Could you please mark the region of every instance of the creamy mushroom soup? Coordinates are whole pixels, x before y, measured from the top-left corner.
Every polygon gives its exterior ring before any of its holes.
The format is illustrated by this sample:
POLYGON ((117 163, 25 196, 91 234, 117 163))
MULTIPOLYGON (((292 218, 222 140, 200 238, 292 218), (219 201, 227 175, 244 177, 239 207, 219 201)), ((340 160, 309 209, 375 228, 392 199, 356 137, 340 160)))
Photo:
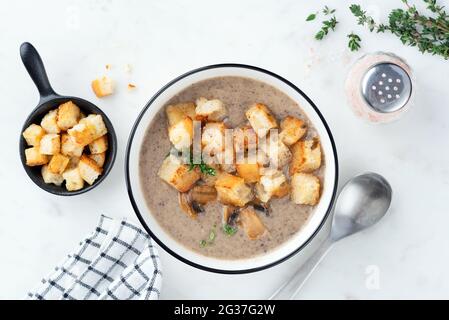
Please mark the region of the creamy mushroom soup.
POLYGON ((149 125, 141 146, 139 162, 140 181, 148 208, 168 234, 188 248, 203 255, 225 259, 241 259, 263 254, 284 243, 304 226, 312 214, 320 195, 324 177, 325 161, 316 131, 298 104, 278 89, 259 81, 241 77, 218 77, 195 83, 174 96, 157 114, 149 125), (222 124, 227 128, 246 128, 255 129, 266 122, 279 129, 279 139, 289 156, 286 165, 280 168, 276 174, 264 175, 262 163, 260 173, 249 175, 247 170, 216 166, 180 164, 167 155, 174 146, 189 141, 179 140, 176 135, 179 129, 183 138, 189 135, 188 126, 179 122, 186 120, 189 124, 192 117, 201 120, 204 127, 222 124), (185 119, 169 113, 174 111, 185 112, 185 119), (191 110, 187 112, 185 107, 189 102, 191 110))

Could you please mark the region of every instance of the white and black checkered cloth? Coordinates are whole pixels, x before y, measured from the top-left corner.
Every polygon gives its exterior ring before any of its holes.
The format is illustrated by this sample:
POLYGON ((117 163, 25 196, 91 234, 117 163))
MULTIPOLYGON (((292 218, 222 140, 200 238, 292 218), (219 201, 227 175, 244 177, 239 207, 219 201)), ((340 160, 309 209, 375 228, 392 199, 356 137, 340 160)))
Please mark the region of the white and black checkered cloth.
POLYGON ((44 278, 36 289, 28 293, 28 299, 121 299, 158 299, 162 282, 162 276, 159 257, 150 237, 140 228, 126 220, 115 220, 102 215, 94 232, 80 243, 80 245, 74 253, 69 255, 62 263, 58 265, 48 277, 44 278))

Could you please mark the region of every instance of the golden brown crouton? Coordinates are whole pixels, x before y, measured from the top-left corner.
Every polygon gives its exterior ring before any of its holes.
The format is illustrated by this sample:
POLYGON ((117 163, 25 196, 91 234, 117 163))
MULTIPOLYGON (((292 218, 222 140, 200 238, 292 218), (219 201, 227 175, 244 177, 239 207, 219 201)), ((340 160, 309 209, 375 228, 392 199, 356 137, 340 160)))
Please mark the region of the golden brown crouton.
POLYGON ((89 157, 95 161, 99 167, 103 167, 106 157, 106 153, 104 152, 102 153, 94 154, 90 154, 89 157))
POLYGON ((193 120, 189 117, 185 117, 185 118, 169 128, 169 139, 174 146, 178 150, 182 150, 190 147, 192 143, 193 135, 193 120))
POLYGON ((239 213, 239 222, 250 240, 256 240, 268 233, 263 223, 255 211, 248 207, 244 209, 239 213))
POLYGON ((42 137, 42 138, 40 142, 40 146, 39 147, 40 153, 48 155, 52 155, 57 154, 60 152, 60 138, 59 134, 47 134, 42 137))
POLYGON ((80 120, 80 123, 85 123, 94 133, 93 132, 94 138, 94 140, 99 138, 106 134, 108 132, 105 124, 101 115, 95 114, 89 114, 88 116, 80 120))
POLYGON ((289 146, 295 143, 302 137, 303 137, 307 130, 307 128, 303 120, 291 116, 287 116, 282 120, 280 125, 281 127, 281 131, 279 135, 280 140, 286 145, 289 146))
POLYGON ((85 123, 79 123, 67 131, 68 133, 78 145, 84 146, 90 143, 95 140, 95 131, 89 126, 85 123))
POLYGON ((43 118, 41 122, 41 127, 48 133, 55 133, 55 134, 60 132, 60 128, 57 124, 57 109, 48 112, 43 118))
POLYGON ((259 168, 259 164, 257 163, 246 163, 238 164, 237 162, 236 166, 236 170, 239 176, 243 178, 244 179, 246 183, 254 183, 258 181, 259 181, 260 177, 259 168))
POLYGON ((260 177, 260 182, 256 186, 256 193, 259 200, 265 203, 269 201, 272 196, 282 196, 285 191, 285 186, 287 182, 285 175, 281 171, 270 169, 261 172, 264 174, 260 177))
POLYGON ((65 171, 62 175, 65 181, 65 185, 67 190, 70 191, 74 191, 82 189, 84 186, 84 181, 80 174, 78 166, 65 171))
POLYGON ((61 134, 61 153, 69 157, 79 157, 82 155, 84 148, 83 146, 78 144, 73 137, 66 133, 61 134))
POLYGON ((31 124, 23 133, 23 136, 29 146, 38 146, 42 137, 46 134, 44 129, 40 126, 35 124, 31 124))
POLYGON ((67 131, 69 135, 73 137, 76 143, 80 145, 84 146, 90 143, 99 138, 107 133, 107 129, 100 114, 98 115, 91 114, 85 118, 81 119, 79 123, 72 128, 67 131))
POLYGON ((209 121, 220 121, 224 119, 227 115, 227 111, 222 101, 215 99, 209 100, 203 97, 201 97, 196 100, 196 107, 195 111, 197 115, 209 121))
POLYGON ((233 132, 233 136, 234 148, 236 153, 243 153, 247 150, 253 148, 254 151, 257 148, 258 138, 253 128, 249 126, 242 126, 244 127, 236 128, 233 132))
POLYGON ((48 170, 55 174, 60 174, 60 175, 64 172, 66 168, 69 163, 70 158, 64 155, 60 154, 57 154, 53 155, 48 165, 48 170))
POLYGON ((90 185, 92 185, 102 172, 102 168, 98 166, 96 162, 92 159, 86 156, 86 155, 82 155, 80 159, 78 166, 79 172, 84 181, 85 181, 90 185))
POLYGON ((205 150, 207 148, 206 152, 209 154, 216 154, 221 152, 225 147, 225 131, 226 127, 223 122, 209 122, 203 127, 202 131, 201 142, 205 150))
POLYGON ((219 177, 215 183, 215 185, 218 194, 218 198, 221 203, 226 204, 238 206, 242 207, 247 203, 252 200, 253 196, 252 192, 250 187, 246 185, 243 178, 232 175, 227 173, 222 173, 219 177))
POLYGON ((292 177, 291 186, 292 184, 292 199, 295 204, 315 205, 318 203, 320 196, 320 180, 315 176, 311 174, 303 173, 295 173, 292 177))
POLYGON ((71 169, 78 166, 79 160, 80 162, 80 157, 73 156, 72 158, 71 156, 68 164, 66 168, 66 170, 71 169))
POLYGON ((95 140, 89 144, 89 149, 91 154, 97 154, 104 153, 108 148, 108 139, 106 135, 103 136, 95 140))
POLYGON ((48 165, 43 165, 41 169, 41 172, 44 182, 48 184, 54 184, 60 187, 64 180, 63 176, 60 174, 51 172, 48 165))
POLYGON ((245 114, 251 126, 259 137, 263 137, 266 136, 270 129, 277 128, 277 123, 275 118, 271 114, 270 110, 265 105, 260 103, 252 104, 248 110, 247 110, 245 114))
POLYGON ((191 117, 191 120, 195 120, 196 113, 195 112, 195 104, 191 102, 187 102, 189 103, 180 103, 167 106, 166 109, 165 109, 169 125, 169 127, 174 125, 183 120, 187 117, 191 117))
POLYGON ((39 147, 32 147, 25 150, 26 164, 29 166, 37 166, 46 164, 49 160, 49 156, 44 154, 40 153, 39 147))
POLYGON ((94 92, 98 98, 100 98, 113 94, 114 90, 114 82, 109 77, 105 76, 101 77, 103 78, 96 79, 92 81, 91 85, 94 92))
POLYGON ((293 155, 289 170, 290 175, 299 172, 311 172, 317 169, 321 166, 321 148, 319 140, 316 138, 311 140, 299 141, 293 145, 291 150, 293 155))
POLYGON ((292 155, 290 150, 278 137, 274 137, 270 135, 264 140, 262 138, 258 146, 262 156, 263 153, 268 157, 268 161, 273 167, 277 168, 281 168, 290 162, 292 155))
POLYGON ((67 102, 62 104, 58 107, 57 118, 57 124, 60 129, 65 131, 74 126, 77 124, 80 118, 80 108, 71 101, 67 102))
POLYGON ((196 182, 200 177, 200 175, 196 169, 189 170, 189 166, 182 163, 180 159, 172 155, 168 155, 164 160, 159 170, 158 174, 160 178, 172 186, 176 189, 181 192, 187 192, 196 182))

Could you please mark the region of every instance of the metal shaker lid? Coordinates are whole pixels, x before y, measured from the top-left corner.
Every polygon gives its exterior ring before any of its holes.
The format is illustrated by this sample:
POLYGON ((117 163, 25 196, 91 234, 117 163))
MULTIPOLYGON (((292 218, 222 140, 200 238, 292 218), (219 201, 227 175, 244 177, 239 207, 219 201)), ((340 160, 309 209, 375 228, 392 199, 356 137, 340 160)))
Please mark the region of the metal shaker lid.
POLYGON ((396 111, 405 106, 410 98, 412 91, 412 83, 409 75, 403 68, 393 63, 381 63, 371 67, 365 74, 362 79, 361 88, 362 94, 366 102, 375 110, 382 113, 388 113, 396 111))

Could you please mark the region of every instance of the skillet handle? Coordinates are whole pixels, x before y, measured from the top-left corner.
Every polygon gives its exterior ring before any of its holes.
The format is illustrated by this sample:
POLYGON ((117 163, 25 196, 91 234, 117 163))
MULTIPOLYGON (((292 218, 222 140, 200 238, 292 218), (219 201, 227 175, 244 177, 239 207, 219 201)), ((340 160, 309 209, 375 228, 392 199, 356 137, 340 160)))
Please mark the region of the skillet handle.
POLYGON ((29 74, 36 86, 39 92, 40 96, 41 103, 47 100, 51 97, 57 96, 57 95, 52 88, 49 81, 41 58, 34 46, 27 42, 24 42, 20 47, 20 55, 23 63, 29 74))

